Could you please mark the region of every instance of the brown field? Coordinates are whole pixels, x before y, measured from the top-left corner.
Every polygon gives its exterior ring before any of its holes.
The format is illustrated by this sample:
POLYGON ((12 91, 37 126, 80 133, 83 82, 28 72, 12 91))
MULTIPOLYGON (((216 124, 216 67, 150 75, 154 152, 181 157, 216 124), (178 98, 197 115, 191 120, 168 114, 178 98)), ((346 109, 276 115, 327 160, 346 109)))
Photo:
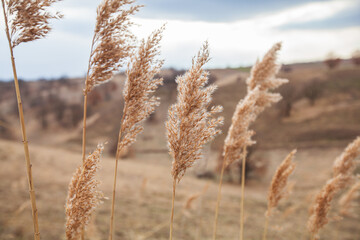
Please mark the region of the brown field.
MULTIPOLYGON (((333 162, 347 144, 360 134, 360 68, 354 66, 348 61, 343 61, 339 68, 330 71, 321 63, 289 65, 290 70, 282 71, 280 75, 289 79, 290 83, 281 90, 284 100, 263 113, 255 124, 257 144, 249 158, 250 169, 246 188, 245 207, 245 240, 261 239, 265 217, 267 189, 277 166, 293 148, 299 149, 295 160, 298 166, 290 180, 296 182, 292 194, 280 203, 279 211, 271 218, 268 239, 301 240, 310 238, 305 227, 313 197, 331 175, 333 162), (316 95, 313 105, 308 96, 316 95), (308 89, 314 89, 310 94, 308 89)), ((42 239, 65 239, 64 227, 65 221, 64 207, 68 184, 75 169, 81 163, 81 108, 83 79, 62 79, 49 81, 22 82, 21 87, 30 147, 42 239)), ((170 173, 171 159, 167 153, 164 124, 168 106, 175 100, 176 92, 173 80, 174 70, 164 70, 165 85, 158 90, 163 103, 146 123, 144 132, 119 166, 115 228, 116 239, 167 239, 170 215, 172 179, 170 173)), ((14 93, 12 83, 0 83, 0 239, 32 239, 31 215, 22 145, 20 141, 14 93)), ((224 133, 205 149, 204 159, 188 172, 177 188, 174 229, 174 239, 211 239, 217 190, 217 176, 214 170, 224 138, 224 133), (190 208, 184 207, 188 198, 202 191, 208 185, 208 189, 202 196, 194 200, 190 208)), ((118 75, 114 81, 98 88, 91 93, 88 122, 88 153, 101 141, 108 141, 100 172, 101 188, 107 197, 111 197, 114 159, 113 155, 122 109, 122 83, 125 75, 118 75)), ((223 105, 225 121, 223 129, 227 131, 236 104, 246 92, 244 81, 249 73, 234 69, 219 69, 210 71, 219 87, 214 96, 214 103, 223 105)), ((237 170, 235 165, 224 184, 218 227, 218 239, 238 239, 239 230, 240 189, 237 170)), ((332 220, 321 233, 321 239, 332 240, 351 240, 360 239, 360 205, 353 207, 354 214, 341 220, 337 218, 337 198, 331 212, 332 220)), ((109 228, 110 200, 104 198, 104 203, 99 207, 88 229, 86 239, 107 239, 109 228)))

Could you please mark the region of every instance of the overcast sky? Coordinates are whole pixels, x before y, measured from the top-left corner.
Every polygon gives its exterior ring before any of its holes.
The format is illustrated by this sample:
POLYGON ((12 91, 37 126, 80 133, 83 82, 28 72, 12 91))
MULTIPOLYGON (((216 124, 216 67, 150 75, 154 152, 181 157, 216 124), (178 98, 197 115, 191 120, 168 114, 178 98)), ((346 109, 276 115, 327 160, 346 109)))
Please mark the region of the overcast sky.
MULTIPOLYGON (((284 46, 280 56, 281 62, 286 63, 321 60, 331 51, 341 57, 350 57, 353 51, 360 48, 360 0, 339 0, 321 1, 299 0, 254 0, 250 1, 240 0, 137 0, 141 4, 147 5, 134 17, 134 21, 141 25, 134 28, 135 34, 141 38, 146 36, 167 21, 167 26, 162 43, 162 57, 166 60, 165 67, 186 68, 191 64, 191 59, 205 40, 209 41, 212 59, 206 67, 213 68, 233 67, 250 65, 276 42, 282 41, 284 46)), ((20 45, 15 50, 15 54, 19 77, 24 79, 53 78, 62 76, 75 77, 85 75, 96 13, 96 8, 101 0, 65 0, 55 5, 56 10, 60 10, 65 16, 63 20, 53 22, 53 30, 46 39, 20 45)), ((8 47, 4 31, 3 19, 1 16, 0 49, 0 79, 11 79, 12 75, 8 47)))

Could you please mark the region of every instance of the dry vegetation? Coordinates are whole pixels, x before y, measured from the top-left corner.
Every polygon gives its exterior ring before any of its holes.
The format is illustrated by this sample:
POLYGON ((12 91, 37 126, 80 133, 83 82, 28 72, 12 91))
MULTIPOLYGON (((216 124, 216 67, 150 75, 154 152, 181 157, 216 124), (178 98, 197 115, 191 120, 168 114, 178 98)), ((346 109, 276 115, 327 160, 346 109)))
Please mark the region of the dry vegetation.
POLYGON ((48 7, 59 0, 20 1, 2 0, 16 92, 14 96, 12 83, 0 82, 0 206, 0 239, 40 239, 40 232, 43 239, 168 239, 170 226, 170 239, 286 239, 338 239, 351 240, 360 238, 358 163, 360 152, 360 101, 359 66, 348 61, 330 58, 325 62, 330 69, 320 63, 287 65, 281 68, 275 60, 282 44, 277 43, 248 72, 243 69, 214 69, 206 72, 204 65, 210 60, 207 41, 193 61, 189 71, 160 70, 164 61, 158 59, 164 26, 137 44, 129 29, 132 24, 130 17, 141 8, 131 0, 103 0, 99 5, 86 78, 28 82, 17 79, 13 48, 22 43, 45 37, 50 32, 49 20, 62 18, 61 14, 48 12, 48 7), (128 67, 125 74, 114 75, 126 62, 128 67), (296 164, 292 161, 296 151, 286 155, 292 147, 297 147, 296 164), (96 149, 86 157, 85 148, 96 149), (108 149, 104 151, 104 146, 98 142, 108 142, 108 149), (223 117, 213 116, 223 110, 223 117), (28 138, 31 142, 31 152, 28 148, 28 138), (296 184, 288 182, 289 175, 296 184), (25 151, 26 166, 22 163, 25 151), (20 127, 15 123, 20 118, 20 127))
MULTIPOLYGON (((304 239, 308 234, 306 228, 309 207, 318 191, 332 175, 332 163, 342 150, 355 136, 360 126, 358 101, 360 94, 357 82, 360 71, 349 64, 330 73, 324 70, 321 83, 324 91, 313 107, 304 96, 295 101, 290 117, 279 117, 280 106, 276 106, 264 112, 254 125, 258 147, 249 155, 245 206, 252 211, 245 214, 245 237, 251 239, 261 239, 263 230, 267 205, 266 197, 271 178, 277 167, 292 147, 298 146, 297 166, 292 179, 297 182, 289 199, 281 202, 271 221, 266 239, 304 239), (299 139, 299 135, 307 137, 299 139)), ((81 158, 81 117, 75 125, 64 126, 65 120, 71 116, 71 105, 81 103, 83 79, 52 81, 27 82, 19 86, 32 103, 40 98, 59 99, 64 103, 64 118, 59 122, 53 109, 46 112, 48 128, 44 129, 35 117, 38 110, 51 101, 43 101, 31 108, 28 102, 24 103, 33 160, 35 186, 38 192, 39 218, 43 239, 65 239, 65 217, 64 208, 68 183, 81 158), (55 88, 60 89, 58 93, 51 90, 55 88), (34 92, 42 93, 35 97, 34 92)), ((164 126, 168 105, 175 101, 176 85, 167 83, 157 92, 162 101, 154 116, 144 123, 144 131, 125 160, 119 162, 119 178, 115 227, 115 236, 119 239, 167 239, 172 185, 170 174, 171 160, 167 153, 164 126), (144 179, 148 179, 146 187, 142 187, 144 179)), ((17 140, 19 136, 16 111, 12 111, 14 96, 11 88, 6 90, 9 83, 1 83, 1 114, 8 127, 1 127, 1 137, 9 140, 0 140, 1 170, 1 239, 30 239, 32 235, 30 208, 26 187, 21 143, 17 140)), ((205 147, 205 157, 186 175, 177 189, 175 205, 174 239, 207 239, 211 239, 214 214, 218 181, 195 176, 214 177, 214 171, 224 135, 220 135, 210 146, 205 147), (188 198, 201 191, 208 182, 210 187, 201 199, 194 200, 193 209, 183 212, 182 208, 188 198)), ((111 190, 114 160, 109 147, 116 144, 119 120, 121 116, 122 83, 125 79, 124 75, 117 75, 112 83, 118 86, 113 90, 100 86, 98 90, 102 100, 96 106, 90 105, 91 113, 88 120, 88 147, 95 148, 98 142, 108 141, 100 172, 101 188, 107 198, 111 197, 111 190)), ((234 183, 224 184, 219 219, 218 239, 234 239, 238 234, 239 204, 240 199, 239 172, 236 165, 225 175, 225 179, 234 183)), ((225 132, 238 100, 230 95, 245 93, 246 72, 227 70, 209 70, 216 77, 219 88, 214 95, 214 104, 224 105, 225 132), (222 79, 234 79, 221 86, 222 79), (241 81, 236 80, 241 75, 241 81)), ((323 239, 337 239, 338 234, 348 240, 356 239, 360 234, 358 227, 359 198, 355 195, 350 212, 339 223, 335 217, 340 207, 336 198, 329 216, 331 220, 321 233, 323 239)), ((106 239, 108 235, 109 200, 105 200, 96 212, 89 226, 91 239, 106 239)), ((290 73, 279 72, 298 90, 304 85, 297 76, 303 72, 308 74, 305 82, 323 70, 321 65, 315 68, 294 65, 290 73)), ((168 71, 161 72, 166 80, 168 71)))

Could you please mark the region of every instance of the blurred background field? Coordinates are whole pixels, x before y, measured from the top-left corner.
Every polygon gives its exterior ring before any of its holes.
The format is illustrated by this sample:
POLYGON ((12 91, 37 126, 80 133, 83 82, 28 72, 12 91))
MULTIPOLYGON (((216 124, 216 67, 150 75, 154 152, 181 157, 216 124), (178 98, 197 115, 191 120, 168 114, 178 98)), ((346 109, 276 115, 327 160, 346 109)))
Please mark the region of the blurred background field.
MULTIPOLYGON (((168 239, 172 191, 171 158, 168 153, 165 129, 168 108, 176 99, 176 77, 184 73, 191 64, 191 59, 204 41, 209 40, 211 62, 206 65, 210 74, 209 82, 219 86, 213 97, 213 105, 223 105, 225 121, 222 134, 204 148, 204 157, 188 171, 176 190, 174 232, 174 239, 212 240, 213 225, 223 144, 236 105, 246 94, 246 81, 252 66, 272 44, 282 41, 283 47, 278 59, 282 66, 278 77, 289 79, 289 83, 278 88, 284 99, 264 111, 251 128, 256 131, 256 144, 248 150, 246 174, 245 219, 245 240, 261 240, 265 219, 264 214, 267 207, 267 191, 272 177, 278 165, 291 150, 297 148, 295 173, 289 180, 294 183, 292 194, 280 202, 277 213, 271 218, 267 240, 304 240, 310 238, 306 226, 314 196, 332 175, 332 166, 335 159, 351 141, 360 135, 360 0, 275 0, 271 1, 209 0, 140 0, 136 3, 147 5, 132 19, 136 25, 130 30, 140 39, 167 22, 161 46, 161 58, 165 58, 165 64, 159 75, 165 81, 155 94, 161 98, 161 104, 144 124, 144 132, 139 135, 136 143, 121 152, 116 200, 115 240, 168 239)), ((42 239, 49 240, 65 239, 65 203, 68 185, 76 168, 81 162, 83 103, 83 91, 98 0, 65 1, 55 4, 54 9, 64 14, 64 18, 50 23, 54 30, 45 39, 24 44, 15 48, 15 55, 33 170, 42 239)), ((5 26, 1 17, 0 25, 0 239, 9 240, 34 239, 24 157, 9 50, 4 30, 5 26)), ((110 81, 94 89, 88 96, 87 138, 86 151, 91 152, 99 142, 106 142, 100 177, 105 197, 101 206, 96 210, 86 234, 86 239, 93 240, 108 239, 113 175, 116 146, 123 107, 123 90, 126 77, 123 69, 110 81)), ((238 239, 240 211, 240 165, 236 162, 225 172, 218 226, 218 240, 238 239)), ((360 240, 360 193, 352 203, 348 216, 339 216, 338 196, 334 199, 329 222, 320 234, 322 240, 360 240)), ((354 174, 360 174, 359 166, 354 174)))
MULTIPOLYGON (((331 175, 332 162, 348 143, 360 134, 360 67, 352 60, 341 60, 339 64, 331 68, 324 62, 284 65, 279 75, 291 81, 279 90, 284 98, 281 102, 265 111, 254 125, 256 146, 250 150, 247 174, 245 239, 260 239, 265 218, 267 188, 277 166, 292 148, 297 148, 297 168, 291 180, 295 182, 293 193, 287 200, 282 201, 279 210, 271 222, 268 239, 308 239, 306 228, 309 207, 315 194, 331 175)), ((40 226, 43 239, 64 239, 64 226, 65 220, 64 207, 68 183, 75 168, 81 161, 81 149, 82 91, 84 79, 80 78, 71 79, 62 78, 53 80, 21 81, 21 91, 25 100, 24 108, 29 139, 39 211, 40 226)), ((119 167, 116 218, 116 235, 118 239, 167 239, 169 215, 171 204, 171 160, 167 152, 164 123, 169 105, 175 101, 176 93, 175 77, 183 71, 165 68, 161 73, 166 83, 158 91, 162 104, 145 124, 145 130, 134 146, 123 152, 119 167)), ((32 235, 30 210, 23 155, 18 126, 17 110, 12 82, 0 82, 0 159, 1 163, 0 200, 0 239, 30 239, 32 235)), ((211 239, 218 176, 217 167, 224 138, 223 133, 204 149, 204 157, 184 178, 177 190, 174 238, 179 239, 211 239)), ((125 75, 119 73, 112 82, 100 86, 89 95, 88 136, 88 153, 99 142, 107 142, 100 172, 102 183, 101 187, 106 197, 110 197, 115 148, 122 108, 122 92, 125 75)), ((245 81, 249 73, 248 69, 229 69, 210 69, 210 82, 216 83, 219 87, 214 96, 214 104, 223 104, 225 120, 224 131, 228 129, 235 106, 246 92, 245 81)), ((219 239, 235 239, 238 235, 240 199, 239 168, 235 163, 226 173, 219 219, 219 239)), ((353 240, 360 238, 359 221, 359 205, 354 206, 352 214, 339 221, 336 215, 337 204, 335 200, 331 223, 321 232, 323 239, 344 239, 353 240)), ((88 239, 106 239, 108 232, 110 201, 104 198, 104 202, 94 216, 88 232, 88 239)))

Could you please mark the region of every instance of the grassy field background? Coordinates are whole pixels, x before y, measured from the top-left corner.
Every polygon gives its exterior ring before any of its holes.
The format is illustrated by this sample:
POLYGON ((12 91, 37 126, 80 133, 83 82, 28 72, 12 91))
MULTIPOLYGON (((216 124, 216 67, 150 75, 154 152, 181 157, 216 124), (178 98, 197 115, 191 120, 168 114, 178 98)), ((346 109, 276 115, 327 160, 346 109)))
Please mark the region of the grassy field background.
MULTIPOLYGON (((265 217, 267 189, 277 166, 293 148, 299 149, 296 157, 297 167, 291 181, 295 182, 293 193, 280 204, 279 211, 271 218, 268 239, 300 240, 309 238, 306 228, 308 213, 314 195, 332 174, 332 163, 347 144, 360 134, 360 68, 349 61, 344 61, 338 68, 330 70, 322 63, 295 64, 283 67, 280 76, 290 80, 289 84, 279 90, 284 97, 283 101, 264 112, 253 126, 256 132, 257 146, 251 150, 245 205, 245 237, 249 240, 261 239, 265 217)), ((65 239, 64 230, 65 218, 64 207, 68 184, 75 169, 81 161, 81 147, 82 89, 84 79, 64 79, 21 82, 21 87, 30 147, 42 239, 65 239)), ((119 165, 118 188, 115 227, 116 239, 167 239, 171 204, 171 159, 167 153, 164 123, 169 105, 175 101, 176 91, 175 76, 182 71, 169 69, 161 71, 165 81, 158 94, 162 100, 161 105, 156 112, 145 124, 145 130, 132 149, 128 149, 119 165)), ((0 82, 0 239, 32 239, 31 217, 22 145, 20 141, 14 92, 12 82, 0 82)), ((174 233, 174 239, 211 239, 217 190, 217 178, 216 167, 225 134, 221 134, 211 145, 205 147, 204 157, 184 178, 177 188, 174 233), (207 191, 192 202, 189 208, 184 207, 189 198, 202 192, 208 186, 207 191)), ((114 159, 113 155, 122 111, 122 87, 125 76, 120 74, 111 82, 96 89, 89 97, 88 138, 88 153, 100 142, 107 141, 100 174, 101 188, 107 197, 111 196, 114 159)), ((246 90, 244 82, 249 73, 245 69, 211 69, 211 80, 220 86, 214 96, 214 104, 223 104, 225 121, 224 132, 228 129, 236 104, 245 94, 246 90)), ((239 232, 240 191, 238 170, 236 163, 226 177, 227 182, 224 186, 219 218, 218 239, 237 239, 239 232)), ((337 199, 330 214, 333 219, 321 233, 322 239, 337 240, 351 240, 360 239, 360 210, 359 205, 353 207, 353 214, 339 221, 337 217, 337 199)), ((97 210, 87 233, 87 239, 107 239, 109 226, 110 200, 104 198, 104 202, 97 210)))

